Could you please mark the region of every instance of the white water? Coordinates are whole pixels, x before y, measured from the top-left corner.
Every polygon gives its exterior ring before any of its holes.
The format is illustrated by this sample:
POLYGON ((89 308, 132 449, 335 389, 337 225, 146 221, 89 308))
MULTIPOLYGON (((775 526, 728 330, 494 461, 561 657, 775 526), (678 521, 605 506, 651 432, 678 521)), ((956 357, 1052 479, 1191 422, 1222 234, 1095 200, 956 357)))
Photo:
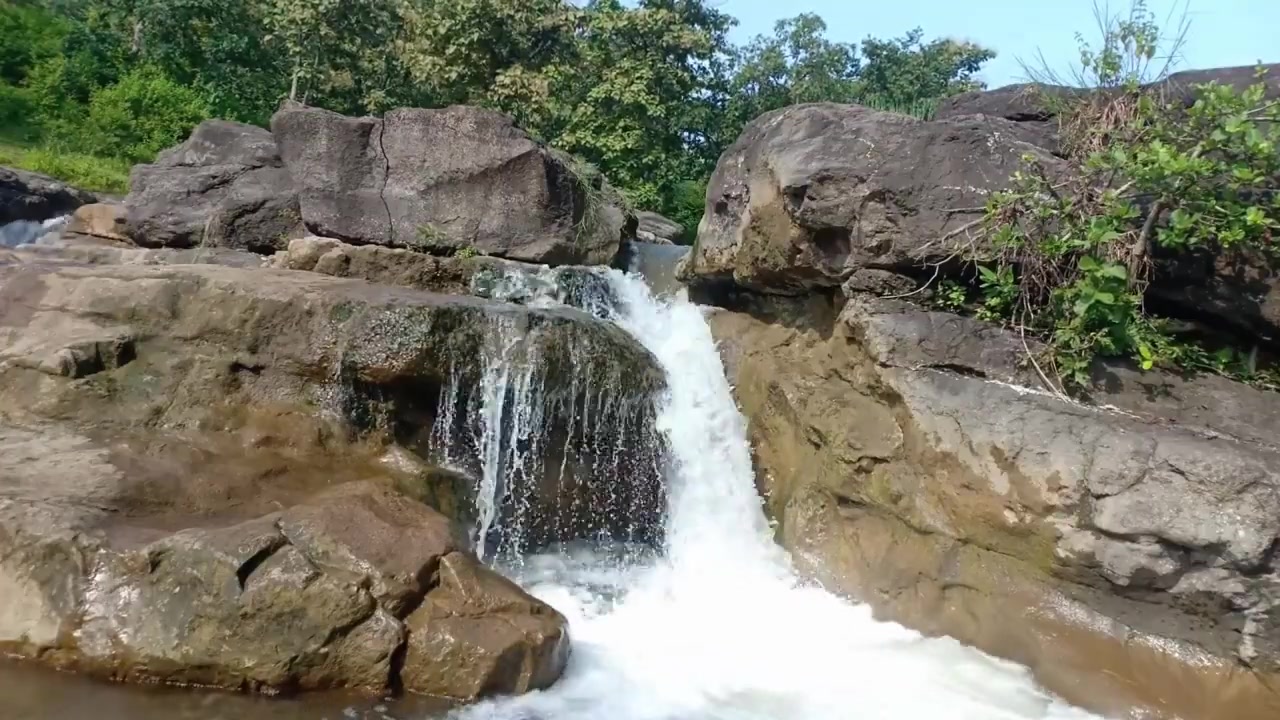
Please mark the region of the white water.
POLYGON ((24 244, 35 243, 43 238, 60 230, 66 223, 69 216, 65 215, 42 221, 19 220, 0 225, 0 247, 16 247, 24 244))
POLYGON ((987 656, 947 639, 927 639, 899 625, 874 621, 867 606, 852 604, 796 579, 783 552, 773 542, 755 490, 744 422, 733 401, 710 331, 699 309, 682 300, 655 302, 641 280, 612 272, 611 281, 622 303, 614 319, 653 353, 667 374, 669 390, 660 403, 658 424, 669 444, 667 545, 662 556, 643 565, 629 565, 586 547, 527 559, 518 574, 530 591, 559 608, 570 620, 574 650, 566 675, 550 690, 459 710, 457 717, 472 720, 1076 720, 1093 717, 1059 702, 1035 686, 1026 668, 987 656))

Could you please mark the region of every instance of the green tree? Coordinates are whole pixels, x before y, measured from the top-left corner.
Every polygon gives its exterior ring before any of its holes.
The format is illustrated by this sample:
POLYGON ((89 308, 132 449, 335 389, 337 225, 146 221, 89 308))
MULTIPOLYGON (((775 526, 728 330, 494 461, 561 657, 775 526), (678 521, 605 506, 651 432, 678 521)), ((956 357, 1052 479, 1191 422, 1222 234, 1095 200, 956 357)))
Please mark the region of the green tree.
POLYGON ((130 62, 161 68, 170 79, 194 89, 204 97, 212 113, 223 118, 262 123, 266 121, 284 91, 287 80, 280 55, 266 41, 264 5, 256 0, 130 0, 119 7, 121 30, 129 36, 130 62))
POLYGON ((42 7, 5 2, 0 5, 0 82, 15 86, 24 85, 33 68, 61 53, 63 40, 70 28, 69 21, 42 7))
POLYGON ((772 36, 758 36, 735 54, 728 110, 730 121, 726 126, 726 135, 736 136, 743 125, 763 113, 798 103, 822 101, 849 102, 856 100, 860 65, 854 44, 834 42, 825 38, 826 24, 818 15, 803 14, 794 18, 777 21, 772 36))
POLYGON ((917 27, 901 38, 886 41, 869 38, 862 42, 863 66, 860 73, 858 94, 865 98, 874 98, 890 104, 909 105, 921 100, 931 100, 984 87, 974 76, 984 63, 995 57, 995 52, 975 44, 946 39, 923 42, 923 31, 917 27))
POLYGON ((287 97, 314 104, 343 112, 355 113, 387 109, 395 46, 403 19, 401 3, 391 0, 266 0, 264 11, 271 40, 281 46, 288 68, 287 97))
POLYGON ((562 0, 419 0, 404 6, 404 39, 399 48, 398 60, 415 92, 417 103, 436 106, 464 103, 497 105, 527 123, 544 114, 550 100, 547 69, 569 58, 576 44, 577 10, 562 0))

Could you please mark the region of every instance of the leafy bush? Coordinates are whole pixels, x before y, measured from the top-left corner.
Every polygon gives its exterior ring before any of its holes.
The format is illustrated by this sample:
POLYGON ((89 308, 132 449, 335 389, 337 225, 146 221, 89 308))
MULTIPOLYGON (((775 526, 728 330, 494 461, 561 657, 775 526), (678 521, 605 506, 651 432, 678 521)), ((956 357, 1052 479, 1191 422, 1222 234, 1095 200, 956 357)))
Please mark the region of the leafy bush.
POLYGON ((704 212, 707 189, 707 181, 688 180, 677 184, 674 190, 674 197, 669 206, 672 210, 671 219, 677 222, 683 226, 684 232, 679 242, 683 244, 691 244, 695 239, 698 226, 701 221, 704 212))
POLYGON ((1211 352, 1174 334, 1166 321, 1151 314, 1143 301, 1155 254, 1244 250, 1275 263, 1280 214, 1280 103, 1264 100, 1265 86, 1260 83, 1242 92, 1213 84, 1198 87, 1198 98, 1189 109, 1180 99, 1140 88, 1138 70, 1156 54, 1156 28, 1138 2, 1137 13, 1113 26, 1099 53, 1082 48, 1083 63, 1107 87, 1075 105, 1063 120, 1070 171, 1055 177, 1031 159, 1013 178, 1011 189, 990 199, 984 224, 986 257, 979 257, 980 314, 1040 335, 1049 345, 1047 362, 1066 386, 1086 387, 1093 362, 1098 357, 1130 357, 1142 368, 1160 367, 1214 371, 1258 380, 1252 362, 1241 365, 1234 350, 1211 352))
POLYGON ((144 161, 152 159, 159 151, 175 144, 187 136, 194 126, 209 116, 209 109, 203 97, 195 91, 172 81, 156 68, 143 66, 129 72, 115 84, 96 91, 91 95, 83 135, 72 140, 79 148, 99 154, 144 161))
POLYGON ((38 109, 28 90, 0 82, 0 130, 8 139, 26 140, 35 136, 38 131, 38 109))

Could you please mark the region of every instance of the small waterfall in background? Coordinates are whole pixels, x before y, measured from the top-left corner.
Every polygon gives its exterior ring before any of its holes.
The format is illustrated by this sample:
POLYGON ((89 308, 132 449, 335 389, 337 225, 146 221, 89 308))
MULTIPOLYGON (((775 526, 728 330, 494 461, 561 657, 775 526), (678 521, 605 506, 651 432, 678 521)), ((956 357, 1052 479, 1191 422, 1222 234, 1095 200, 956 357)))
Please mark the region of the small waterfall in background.
POLYGON ((0 225, 0 247, 14 247, 37 242, 46 236, 59 232, 68 220, 68 216, 62 216, 42 221, 19 220, 0 225))
MULTIPOLYGON (((626 542, 605 537, 546 548, 510 562, 511 554, 495 559, 516 580, 569 617, 574 650, 565 676, 549 690, 460 709, 453 715, 463 720, 1077 720, 1093 717, 1064 704, 1037 688, 1026 668, 982 654, 949 639, 928 639, 897 624, 875 621, 866 606, 850 603, 796 578, 783 551, 774 544, 754 483, 745 420, 737 410, 703 311, 678 297, 657 301, 641 279, 618 272, 561 268, 529 277, 492 277, 481 291, 493 297, 543 306, 570 303, 625 330, 658 359, 667 385, 643 403, 620 387, 581 387, 550 400, 544 367, 525 354, 530 343, 500 326, 494 326, 482 384, 474 397, 447 406, 460 408, 441 432, 454 432, 463 420, 480 438, 468 454, 480 467, 483 502, 478 536, 502 536, 494 547, 520 548, 519 517, 501 510, 528 492, 521 485, 549 477, 545 464, 576 465, 582 481, 625 491, 619 483, 658 476, 665 504, 658 553, 628 552, 626 542), (538 433, 550 414, 567 412, 575 427, 554 440, 538 433), (539 460, 561 441, 577 450, 539 460), (628 449, 611 456, 609 447, 623 436, 628 449), (637 448, 653 448, 654 457, 628 457, 637 448)), ((607 510, 626 528, 630 509, 616 505, 607 510)), ((447 393, 466 394, 456 383, 447 393)))
MULTIPOLYGON (((495 315, 483 329, 479 376, 463 370, 476 368, 476 358, 455 358, 439 398, 430 444, 437 462, 475 477, 473 547, 480 558, 518 564, 528 551, 566 540, 617 543, 638 549, 660 543, 666 502, 661 461, 665 454, 663 438, 656 428, 655 384, 635 375, 629 367, 637 358, 602 358, 591 348, 592 336, 547 325, 524 327, 515 316, 495 315)), ((544 308, 573 306, 601 316, 615 303, 606 280, 577 268, 533 271, 499 267, 479 277, 474 292, 490 298, 544 308)), ((576 324, 591 323, 591 318, 578 317, 576 324)), ((617 332, 597 319, 606 330, 617 332)))

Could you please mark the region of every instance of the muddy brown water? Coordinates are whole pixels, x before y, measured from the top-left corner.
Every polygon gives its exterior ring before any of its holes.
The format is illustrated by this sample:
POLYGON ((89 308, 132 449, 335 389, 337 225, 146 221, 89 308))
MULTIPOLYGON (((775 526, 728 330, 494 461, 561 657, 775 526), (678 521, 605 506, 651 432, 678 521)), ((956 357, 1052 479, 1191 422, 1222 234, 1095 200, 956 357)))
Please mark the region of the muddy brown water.
POLYGON ((105 682, 12 661, 0 661, 0 720, 425 720, 443 717, 449 707, 445 702, 424 698, 383 699, 339 693, 311 694, 296 698, 274 698, 180 688, 132 686, 105 682))

